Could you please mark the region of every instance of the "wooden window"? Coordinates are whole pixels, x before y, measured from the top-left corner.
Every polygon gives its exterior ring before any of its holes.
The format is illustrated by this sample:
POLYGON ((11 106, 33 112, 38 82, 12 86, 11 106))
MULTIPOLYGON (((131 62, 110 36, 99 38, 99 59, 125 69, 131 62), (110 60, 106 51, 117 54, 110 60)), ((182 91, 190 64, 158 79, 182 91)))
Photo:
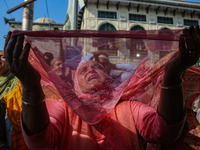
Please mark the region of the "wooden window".
POLYGON ((148 55, 148 53, 145 47, 145 45, 144 40, 140 39, 130 39, 130 41, 128 45, 128 47, 130 50, 130 56, 131 56, 137 59, 142 59, 148 55))
POLYGON ((130 29, 133 30, 145 30, 142 26, 138 25, 134 26, 130 29))
POLYGON ((184 25, 187 26, 197 26, 198 24, 198 20, 192 20, 184 19, 184 25))
POLYGON ((99 31, 113 31, 117 29, 113 26, 113 25, 109 23, 104 23, 106 24, 102 24, 99 28, 99 31))
POLYGON ((117 56, 117 51, 119 47, 118 42, 115 38, 105 38, 101 39, 97 39, 98 50, 106 53, 111 56, 117 56))
POLYGON ((158 15, 157 19, 158 23, 171 24, 173 24, 173 18, 167 17, 159 17, 158 15))
POLYGON ((134 14, 129 14, 129 20, 140 21, 146 21, 146 15, 134 14))
MULTIPOLYGON (((98 50, 99 50, 106 53, 111 56, 117 56, 117 51, 119 47, 118 42, 115 38, 101 38, 96 40, 96 44, 98 48, 98 50)), ((99 28, 99 31, 113 31, 117 29, 113 26, 113 25, 109 23, 104 23, 106 24, 102 24, 99 28)))
MULTIPOLYGON (((144 40, 140 39, 131 39, 127 41, 127 49, 131 50, 130 51, 130 56, 131 56, 136 59, 142 59, 148 55, 148 53, 145 46, 144 40)), ((134 26, 130 29, 133 30, 143 30, 145 29, 141 26, 137 25, 135 26, 134 26)), ((140 31, 143 32, 145 35, 146 33, 146 31, 140 31)))
POLYGON ((104 11, 98 11, 98 18, 106 18, 113 19, 117 19, 117 13, 116 12, 104 11))

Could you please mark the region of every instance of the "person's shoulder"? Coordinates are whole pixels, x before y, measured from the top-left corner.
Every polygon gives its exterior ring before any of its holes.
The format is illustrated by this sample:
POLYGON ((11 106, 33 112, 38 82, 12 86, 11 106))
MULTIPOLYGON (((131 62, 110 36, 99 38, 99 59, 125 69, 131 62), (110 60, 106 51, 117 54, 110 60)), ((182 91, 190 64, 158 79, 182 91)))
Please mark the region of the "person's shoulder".
POLYGON ((117 109, 121 108, 119 109, 123 108, 127 108, 130 107, 131 103, 131 101, 130 100, 126 100, 124 101, 120 101, 116 106, 117 109))
POLYGON ((118 106, 119 104, 120 107, 125 106, 139 105, 147 105, 145 104, 144 104, 141 102, 137 100, 122 100, 124 101, 120 101, 117 105, 118 106))
MULTIPOLYGON (((126 115, 130 116, 128 115, 132 116, 131 101, 127 100, 128 101, 123 101, 119 102, 113 110, 111 114, 115 116, 117 115, 118 116, 128 116, 126 115)), ((122 118, 121 118, 122 120, 124 119, 122 118)))
POLYGON ((46 105, 48 110, 51 115, 53 114, 64 115, 62 114, 73 116, 75 115, 75 113, 69 105, 63 100, 55 101, 57 100, 46 100, 46 105))

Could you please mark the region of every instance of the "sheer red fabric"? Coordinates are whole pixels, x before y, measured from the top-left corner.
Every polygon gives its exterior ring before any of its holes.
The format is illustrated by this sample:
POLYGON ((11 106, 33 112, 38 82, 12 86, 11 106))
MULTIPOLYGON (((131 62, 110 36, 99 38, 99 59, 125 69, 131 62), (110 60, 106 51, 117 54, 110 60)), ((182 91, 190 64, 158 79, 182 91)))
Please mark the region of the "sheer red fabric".
MULTIPOLYGON (((162 77, 164 72, 164 65, 178 49, 178 43, 182 30, 176 30, 122 31, 87 31, 83 30, 77 31, 57 31, 37 31, 33 32, 25 31, 14 31, 12 35, 25 34, 25 43, 29 42, 31 45, 31 51, 29 59, 30 63, 40 72, 42 78, 41 82, 47 101, 48 108, 52 108, 54 102, 64 100, 75 113, 83 120, 92 125, 99 123, 108 114, 109 114, 120 101, 135 100, 142 102, 156 109, 159 101, 160 91, 160 85, 162 81, 162 77), (105 80, 103 86, 96 85, 94 89, 86 89, 90 86, 88 81, 87 87, 82 87, 81 82, 84 82, 80 78, 81 71, 83 71, 84 66, 91 67, 91 65, 95 60, 101 64, 94 66, 100 71, 96 74, 104 76, 105 80), (59 69, 54 68, 54 64, 59 58, 64 66, 59 69), (133 69, 128 70, 126 64, 132 64, 133 69), (103 57, 103 61, 99 60, 103 57), (84 58, 85 62, 81 62, 84 58)), ((200 69, 197 65, 193 66, 186 71, 183 84, 185 101, 188 109, 191 110, 194 115, 193 119, 195 120, 195 112, 193 112, 192 107, 194 101, 199 98, 200 92, 200 69)), ((91 81, 93 80, 97 80, 97 76, 89 77, 85 76, 85 80, 91 81)), ((196 139, 200 139, 199 132, 197 134, 193 132, 196 139)), ((195 127, 191 128, 194 130, 200 123, 196 123, 195 127)), ((196 145, 195 141, 192 145, 196 145)))

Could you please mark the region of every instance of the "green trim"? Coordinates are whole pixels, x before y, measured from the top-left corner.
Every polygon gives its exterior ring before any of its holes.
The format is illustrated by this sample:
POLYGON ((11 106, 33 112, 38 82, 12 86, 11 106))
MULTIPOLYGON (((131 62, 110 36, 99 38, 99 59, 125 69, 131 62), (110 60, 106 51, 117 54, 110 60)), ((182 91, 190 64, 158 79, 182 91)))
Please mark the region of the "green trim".
POLYGON ((0 77, 0 100, 2 100, 3 96, 4 96, 8 93, 13 90, 13 88, 17 85, 18 81, 18 78, 13 75, 12 73, 8 72, 7 73, 0 77))

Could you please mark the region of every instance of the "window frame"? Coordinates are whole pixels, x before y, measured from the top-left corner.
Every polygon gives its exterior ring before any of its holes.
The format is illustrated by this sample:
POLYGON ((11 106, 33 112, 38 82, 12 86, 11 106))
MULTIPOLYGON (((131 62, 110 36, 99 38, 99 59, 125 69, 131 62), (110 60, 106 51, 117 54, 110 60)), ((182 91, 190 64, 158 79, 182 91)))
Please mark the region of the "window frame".
POLYGON ((184 19, 183 18, 183 22, 184 26, 195 26, 199 25, 199 21, 198 20, 184 19), (186 21, 191 23, 192 21, 192 24, 187 24, 185 23, 186 21), (196 22, 198 24, 193 23, 196 22))
POLYGON ((114 11, 101 11, 101 10, 98 10, 98 18, 100 18, 100 19, 117 19, 117 12, 114 12, 114 11), (101 16, 100 16, 100 13, 105 13, 105 14, 101 14, 101 16), (114 17, 109 17, 113 15, 114 17), (105 17, 103 15, 105 15, 105 17), (109 16, 108 18, 107 16, 109 16), (112 13, 114 13, 112 14, 112 13), (109 15, 111 15, 109 16, 109 15), (103 16, 103 17, 102 16, 103 16))
POLYGON ((132 21, 137 21, 146 22, 147 20, 147 19, 146 15, 142 14, 133 14, 129 13, 129 20, 132 21), (134 18, 135 16, 135 20, 134 18), (132 16, 132 17, 131 18, 131 16, 132 16), (131 19, 132 18, 134 19, 131 19), (142 18, 142 19, 141 20, 141 18, 142 18))
POLYGON ((170 17, 157 16, 157 23, 167 24, 171 24, 172 26, 174 23, 174 18, 170 17), (164 20, 164 21, 163 22, 163 20, 164 20), (169 20, 170 20, 170 21, 169 22, 169 20))

